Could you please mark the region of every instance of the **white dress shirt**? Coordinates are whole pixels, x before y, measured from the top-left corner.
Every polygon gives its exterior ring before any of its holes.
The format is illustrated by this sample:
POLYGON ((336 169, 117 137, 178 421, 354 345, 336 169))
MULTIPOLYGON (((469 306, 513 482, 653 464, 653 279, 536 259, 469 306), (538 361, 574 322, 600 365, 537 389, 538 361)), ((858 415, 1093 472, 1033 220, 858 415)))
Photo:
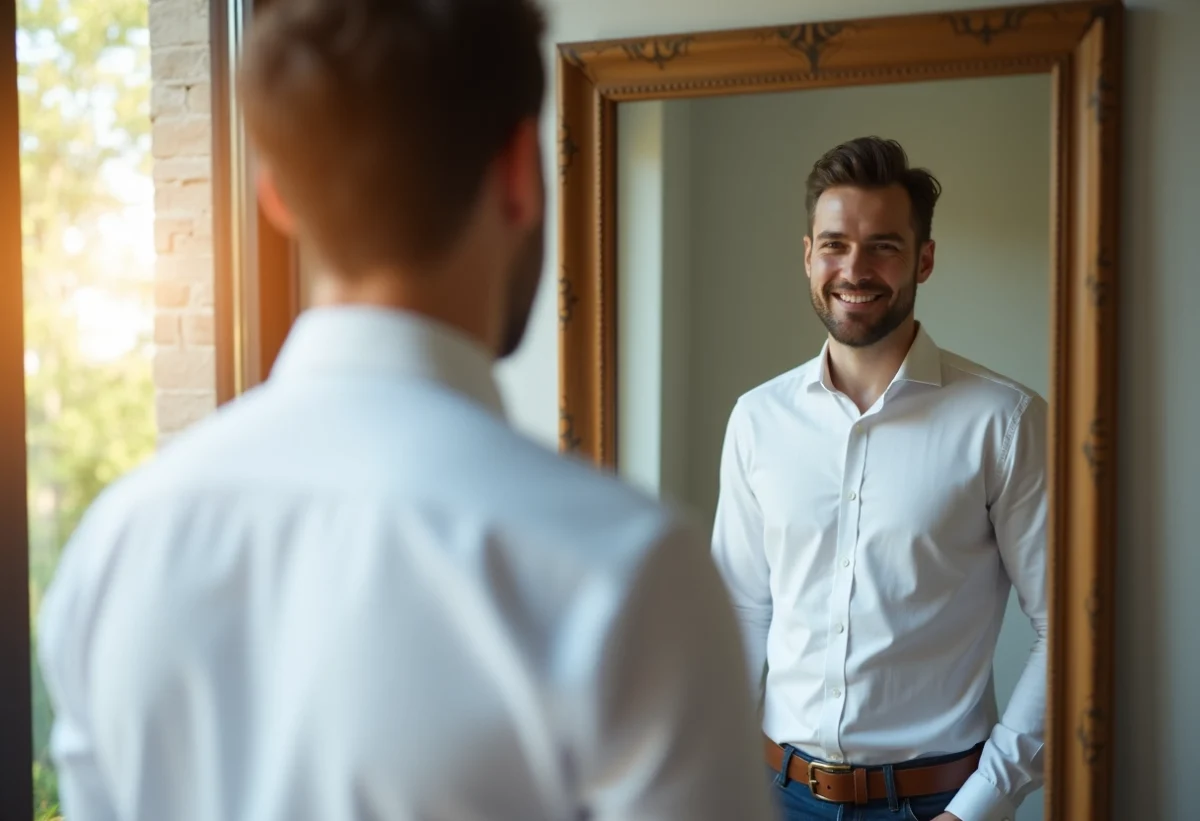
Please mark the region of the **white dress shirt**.
POLYGON ((63 558, 40 620, 41 663, 57 713, 52 739, 66 817, 73 821, 427 821, 626 819, 766 819, 768 801, 737 623, 703 537, 647 499, 518 435, 504 423, 487 353, 447 328, 395 311, 342 308, 310 310, 299 318, 270 380, 169 445, 150 465, 114 485, 90 511, 63 558))
POLYGON ((722 458, 721 487, 714 533, 714 555, 740 614, 753 680, 763 681, 763 730, 768 736, 822 760, 869 766, 966 751, 986 740, 981 766, 949 806, 963 821, 997 821, 1012 817, 1022 799, 1041 784, 1046 680, 1046 402, 1027 388, 938 347, 921 327, 897 376, 865 414, 832 385, 827 364, 828 343, 817 358, 743 395, 732 412, 722 458), (991 666, 1011 584, 1037 633, 1037 642, 1003 717, 998 719, 991 666))

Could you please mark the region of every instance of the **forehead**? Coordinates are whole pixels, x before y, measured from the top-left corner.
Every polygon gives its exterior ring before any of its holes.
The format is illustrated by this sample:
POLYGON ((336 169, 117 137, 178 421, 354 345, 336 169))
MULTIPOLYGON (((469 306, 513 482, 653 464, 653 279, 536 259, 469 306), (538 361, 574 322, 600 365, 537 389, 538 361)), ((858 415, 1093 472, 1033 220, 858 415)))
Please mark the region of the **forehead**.
POLYGON ((883 188, 864 188, 845 186, 832 187, 821 194, 814 209, 813 218, 813 230, 815 234, 825 231, 836 231, 848 234, 901 233, 906 235, 912 231, 911 216, 911 202, 907 192, 900 184, 883 188))

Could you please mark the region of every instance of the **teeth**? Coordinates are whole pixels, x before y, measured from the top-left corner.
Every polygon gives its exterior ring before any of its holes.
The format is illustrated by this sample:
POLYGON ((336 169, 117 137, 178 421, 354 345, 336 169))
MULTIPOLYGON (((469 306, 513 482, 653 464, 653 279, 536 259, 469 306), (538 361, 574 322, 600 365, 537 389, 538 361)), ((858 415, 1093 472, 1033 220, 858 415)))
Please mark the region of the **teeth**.
POLYGON ((860 295, 836 294, 837 298, 844 302, 856 304, 866 303, 877 299, 879 295, 860 295))

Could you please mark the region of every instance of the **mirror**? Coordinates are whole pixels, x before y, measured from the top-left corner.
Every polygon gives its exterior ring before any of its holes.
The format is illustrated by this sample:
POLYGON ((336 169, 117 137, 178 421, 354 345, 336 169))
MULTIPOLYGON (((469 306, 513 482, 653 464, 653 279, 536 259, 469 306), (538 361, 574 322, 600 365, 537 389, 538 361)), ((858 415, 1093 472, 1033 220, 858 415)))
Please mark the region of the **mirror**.
MULTIPOLYGON (((915 315, 925 344, 966 358, 1025 386, 1047 402, 1044 432, 1048 631, 1043 794, 1025 798, 1018 818, 1108 819, 1111 787, 1112 617, 1116 288, 1122 6, 1101 1, 789 25, 559 45, 560 445, 697 514, 706 526, 716 520, 730 416, 740 396, 818 356, 827 333, 812 307, 805 267, 805 179, 816 158, 845 140, 872 135, 898 140, 913 165, 931 170, 944 189, 933 215, 933 271, 917 289, 915 315)), ((997 594, 994 622, 1004 624, 989 666, 986 647, 978 664, 991 688, 975 704, 1027 704, 1013 693, 1034 636, 1022 609, 997 594)), ((758 619, 773 606, 778 553, 756 569, 741 570, 758 597, 743 606, 758 619)), ((767 490, 851 456, 841 455, 775 461, 767 490)), ((835 478, 830 498, 805 509, 849 511, 865 522, 867 503, 835 478)), ((843 551, 828 566, 849 567, 837 595, 871 595, 872 582, 843 551)), ((818 671, 814 703, 851 704, 832 668, 818 671)), ((830 609, 825 647, 853 635, 822 592, 816 607, 830 609)), ((857 639, 894 648, 885 617, 857 639)), ((866 421, 879 404, 858 407, 846 430, 876 436, 866 421)), ((896 469, 889 491, 873 496, 899 498, 908 489, 896 469)), ((844 393, 820 370, 810 385, 844 393)), ((810 435, 804 454, 826 446, 810 435)), ((963 459, 979 458, 986 447, 972 447, 963 459)), ((944 687, 953 671, 926 684, 944 687)))
MULTIPOLYGON (((647 492, 690 509, 712 533, 722 448, 731 411, 740 396, 819 355, 828 333, 811 305, 804 265, 805 180, 814 163, 832 147, 862 135, 897 139, 913 165, 929 169, 943 186, 934 214, 935 267, 929 280, 917 288, 915 316, 936 345, 1019 382, 1044 398, 1049 395, 1051 267, 1050 263, 1051 85, 1048 74, 619 104, 617 115, 617 471, 647 492)), ((1003 715, 1036 636, 1013 591, 994 657, 996 701, 1003 715)), ((1023 802, 1018 821, 1041 821, 1043 797, 1039 791, 1023 802)), ((820 470, 801 463, 796 470, 820 470)))

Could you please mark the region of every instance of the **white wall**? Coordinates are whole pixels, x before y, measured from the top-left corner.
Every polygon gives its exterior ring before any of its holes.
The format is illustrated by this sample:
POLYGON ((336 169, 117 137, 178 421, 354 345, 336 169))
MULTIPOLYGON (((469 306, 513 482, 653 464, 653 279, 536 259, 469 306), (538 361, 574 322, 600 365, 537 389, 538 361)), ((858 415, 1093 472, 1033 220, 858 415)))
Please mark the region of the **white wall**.
POLYGON ((693 312, 688 298, 695 263, 692 224, 694 166, 692 142, 694 137, 691 101, 673 101, 663 105, 664 143, 663 179, 664 189, 664 238, 663 299, 661 320, 663 372, 661 414, 661 474, 660 497, 667 501, 681 503, 687 499, 689 477, 692 473, 691 430, 691 368, 694 333, 705 330, 693 324, 693 312))
POLYGON ((617 396, 639 396, 638 404, 619 403, 616 426, 620 432, 617 457, 624 478, 652 496, 661 493, 662 446, 663 344, 664 215, 669 211, 664 202, 664 103, 648 102, 625 107, 618 121, 618 270, 636 272, 617 288, 618 339, 627 341, 617 349, 617 396))
MULTIPOLYGON (((1200 765, 1200 703, 1194 685, 1200 678, 1200 645, 1193 626, 1200 622, 1200 597, 1194 593, 1200 565, 1193 512, 1200 468, 1200 436, 1194 424, 1200 393, 1193 357, 1200 347, 1200 275, 1193 237, 1200 219, 1200 97, 1192 86, 1200 68, 1200 4, 1193 0, 1127 0, 1126 113, 1125 120, 1120 361, 1122 374, 1118 456, 1121 476, 1119 505, 1118 622, 1115 818, 1189 818, 1195 811, 1193 767, 1200 765)), ((990 7, 994 0, 896 0, 883 9, 877 0, 694 0, 550 0, 547 60, 553 60, 555 42, 863 17, 870 15, 990 7)), ((556 234, 550 230, 546 279, 526 345, 500 372, 504 393, 516 424, 549 447, 557 447, 557 404, 556 234)), ((543 136, 548 180, 556 180, 557 122, 549 95, 543 136)), ((550 221, 555 221, 552 187, 550 221)))
POLYGON ((1116 616, 1118 625, 1116 818, 1188 818, 1196 816, 1196 769, 1200 764, 1200 642, 1196 627, 1200 622, 1200 538, 1197 534, 1196 503, 1200 481, 1200 435, 1195 422, 1200 404, 1196 357, 1200 347, 1200 273, 1195 239, 1200 221, 1200 97, 1194 85, 1200 70, 1200 3, 1189 0, 1133 2, 1128 14, 1123 161, 1123 210, 1120 365, 1118 551, 1116 616))
POLYGON ((618 461, 624 478, 646 492, 669 501, 685 502, 689 459, 688 394, 691 311, 686 299, 690 282, 691 224, 690 102, 648 102, 623 105, 618 122, 618 269, 621 281, 617 290, 618 308, 617 396, 637 399, 618 403, 618 461))

